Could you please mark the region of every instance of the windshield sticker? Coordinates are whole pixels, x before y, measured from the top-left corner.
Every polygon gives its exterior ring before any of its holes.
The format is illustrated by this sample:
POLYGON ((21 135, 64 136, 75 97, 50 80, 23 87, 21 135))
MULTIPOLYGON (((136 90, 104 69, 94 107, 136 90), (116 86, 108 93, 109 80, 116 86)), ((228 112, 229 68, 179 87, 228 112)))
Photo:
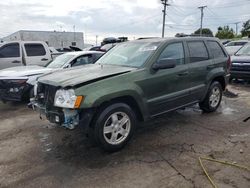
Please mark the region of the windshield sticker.
POLYGON ((147 46, 149 47, 145 47, 139 48, 139 51, 143 52, 146 51, 153 51, 157 49, 157 46, 147 46))

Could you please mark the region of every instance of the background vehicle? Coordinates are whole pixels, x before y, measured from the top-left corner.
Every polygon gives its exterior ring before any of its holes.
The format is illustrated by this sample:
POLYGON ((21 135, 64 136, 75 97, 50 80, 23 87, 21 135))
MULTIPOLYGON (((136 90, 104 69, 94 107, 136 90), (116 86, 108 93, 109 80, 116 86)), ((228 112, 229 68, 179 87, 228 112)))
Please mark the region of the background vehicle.
POLYGON ((232 41, 226 44, 225 47, 229 55, 233 55, 235 53, 243 46, 248 43, 250 43, 250 41, 248 40, 239 40, 235 41, 232 41))
POLYGON ((45 65, 52 60, 52 57, 48 46, 45 42, 39 41, 17 41, 15 42, 6 42, 1 45, 0 50, 0 69, 11 67, 29 65, 38 65, 43 66, 45 65))
POLYGON ((198 103, 204 112, 212 112, 216 110, 220 104, 223 90, 225 90, 228 78, 229 78, 230 58, 223 47, 217 39, 206 37, 181 37, 183 38, 153 39, 137 40, 118 44, 104 55, 93 65, 89 65, 78 69, 74 69, 57 72, 39 78, 36 91, 36 102, 33 104, 44 113, 50 122, 57 123, 72 130, 78 125, 84 126, 92 138, 104 149, 110 151, 115 151, 121 149, 129 140, 132 136, 138 121, 144 121, 167 112, 198 103))
POLYGON ((33 95, 32 90, 33 87, 36 82, 36 78, 44 74, 60 70, 66 68, 95 63, 104 53, 95 51, 83 51, 81 52, 69 52, 59 56, 53 61, 49 63, 44 67, 40 66, 27 66, 8 68, 0 71, 0 100, 7 101, 19 101, 29 99, 30 95, 33 95))
POLYGON ((235 53, 235 55, 231 57, 232 63, 231 69, 230 72, 230 79, 236 78, 250 80, 250 44, 246 44, 248 45, 243 46, 239 51, 235 53))

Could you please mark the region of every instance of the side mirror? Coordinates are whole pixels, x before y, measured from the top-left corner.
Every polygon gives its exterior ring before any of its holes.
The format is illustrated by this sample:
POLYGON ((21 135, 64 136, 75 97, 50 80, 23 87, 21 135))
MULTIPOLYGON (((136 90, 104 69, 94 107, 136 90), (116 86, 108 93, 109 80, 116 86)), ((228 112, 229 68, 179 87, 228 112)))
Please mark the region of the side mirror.
POLYGON ((152 69, 156 71, 160 69, 167 69, 174 68, 176 65, 176 61, 175 59, 171 59, 165 58, 167 59, 161 59, 155 63, 152 67, 152 69))
POLYGON ((71 64, 67 64, 67 65, 62 68, 71 68, 71 64))

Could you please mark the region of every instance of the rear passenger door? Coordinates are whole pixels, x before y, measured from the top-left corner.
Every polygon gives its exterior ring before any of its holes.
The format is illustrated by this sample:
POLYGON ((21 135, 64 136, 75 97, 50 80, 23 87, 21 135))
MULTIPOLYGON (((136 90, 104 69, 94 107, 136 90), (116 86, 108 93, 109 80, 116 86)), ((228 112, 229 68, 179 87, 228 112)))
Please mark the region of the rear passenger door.
POLYGON ((51 61, 51 56, 49 52, 48 53, 48 48, 44 48, 46 47, 41 43, 24 43, 23 48, 24 48, 25 56, 26 65, 38 65, 43 66, 47 64, 47 63, 51 61))
POLYGON ((186 42, 189 53, 189 77, 190 95, 192 101, 197 101, 199 100, 205 95, 206 91, 206 80, 210 67, 212 67, 214 63, 210 56, 209 55, 207 47, 204 41, 200 40, 197 40, 193 41, 188 41, 186 42))

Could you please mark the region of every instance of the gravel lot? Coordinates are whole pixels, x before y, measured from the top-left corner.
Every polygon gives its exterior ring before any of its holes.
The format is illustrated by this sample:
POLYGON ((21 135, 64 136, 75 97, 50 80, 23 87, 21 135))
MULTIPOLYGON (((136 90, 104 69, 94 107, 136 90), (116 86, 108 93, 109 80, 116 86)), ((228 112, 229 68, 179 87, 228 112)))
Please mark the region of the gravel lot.
MULTIPOLYGON (((122 151, 110 154, 102 151, 97 147, 92 145, 79 130, 70 131, 50 125, 46 120, 40 120, 38 114, 29 109, 23 104, 10 103, 6 104, 0 104, 0 187, 117 187, 164 187, 184 188, 195 187, 208 188, 212 187, 199 165, 198 156, 206 156, 220 160, 224 160, 250 167, 250 120, 244 123, 243 120, 250 116, 250 85, 234 84, 228 88, 239 96, 235 98, 224 97, 221 108, 216 113, 204 114, 195 106, 167 114, 144 124, 139 127, 137 132, 129 144, 122 151)), ((244 188, 250 187, 250 172, 224 165, 205 161, 204 164, 216 184, 221 188, 235 187, 244 188)))

